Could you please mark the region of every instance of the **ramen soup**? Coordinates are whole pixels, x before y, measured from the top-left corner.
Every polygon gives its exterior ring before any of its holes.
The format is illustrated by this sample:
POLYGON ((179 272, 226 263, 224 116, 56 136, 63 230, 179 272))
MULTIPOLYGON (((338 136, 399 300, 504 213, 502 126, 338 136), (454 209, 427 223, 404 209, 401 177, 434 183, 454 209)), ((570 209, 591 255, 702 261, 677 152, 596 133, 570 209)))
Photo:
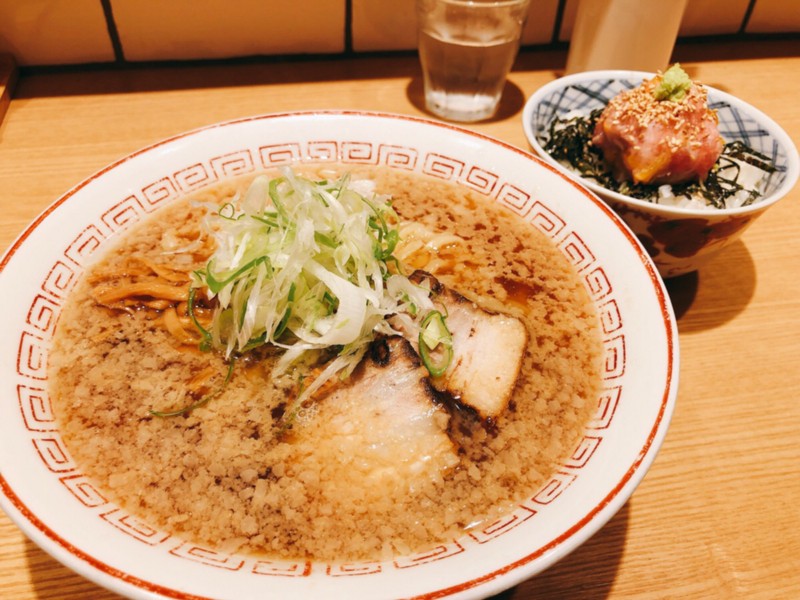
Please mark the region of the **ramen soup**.
MULTIPOLYGON (((559 463, 571 454, 598 402, 601 345, 595 311, 577 274, 546 237, 502 207, 463 187, 390 169, 349 167, 351 184, 369 198, 390 194, 392 210, 384 218, 400 235, 380 234, 386 274, 406 274, 399 282, 423 293, 421 300, 407 303, 405 321, 389 314, 370 343, 361 345, 357 359, 309 392, 334 359, 349 347, 341 342, 288 362, 282 344, 266 343, 226 348, 219 329, 246 322, 244 313, 215 326, 213 314, 226 300, 224 291, 213 297, 204 287, 220 284, 207 264, 220 245, 219 226, 243 227, 239 211, 253 179, 229 181, 171 204, 125 233, 116 246, 86 272, 60 317, 49 366, 50 391, 64 440, 74 460, 105 496, 153 527, 223 552, 253 553, 278 558, 320 560, 377 560, 421 551, 489 524, 538 491, 559 463), (421 325, 421 306, 430 301, 434 307, 421 325)), ((301 310, 299 287, 292 285, 292 303, 282 309, 274 332, 288 340, 285 328, 301 310)), ((330 301, 331 314, 344 309, 344 292, 332 281, 319 302, 330 301)), ((332 180, 346 169, 305 167, 295 169, 311 178, 332 180)), ((336 330, 316 324, 315 336, 336 340, 336 330)), ((261 260, 250 266, 269 263, 277 279, 277 260, 261 260)), ((280 215, 267 205, 264 222, 280 215)), ((319 247, 332 241, 316 232, 319 247)))

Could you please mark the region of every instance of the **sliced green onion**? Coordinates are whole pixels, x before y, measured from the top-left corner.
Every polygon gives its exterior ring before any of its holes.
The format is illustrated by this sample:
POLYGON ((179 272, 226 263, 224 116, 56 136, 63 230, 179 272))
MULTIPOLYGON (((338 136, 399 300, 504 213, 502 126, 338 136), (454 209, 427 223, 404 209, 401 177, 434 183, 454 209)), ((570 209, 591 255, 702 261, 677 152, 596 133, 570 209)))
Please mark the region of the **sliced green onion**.
POLYGON ((446 325, 444 315, 436 310, 431 310, 424 318, 421 325, 418 342, 420 356, 426 368, 433 377, 438 377, 444 374, 450 364, 453 355, 452 336, 446 325), (438 357, 434 358, 433 353, 438 350, 438 357))
POLYGON ((244 274, 251 272, 254 268, 263 263, 268 265, 269 261, 269 256, 261 256, 244 265, 221 281, 216 278, 212 271, 212 262, 209 262, 204 274, 204 277, 206 285, 212 293, 217 294, 229 284, 240 278, 244 274))
POLYGON ((205 352, 210 350, 212 345, 212 338, 211 333, 200 324, 196 317, 195 308, 196 288, 191 287, 189 291, 187 302, 187 313, 196 329, 200 332, 202 339, 200 343, 200 350, 205 352))
POLYGON ((330 292, 326 290, 323 294, 322 299, 322 303, 326 308, 326 314, 329 315, 333 313, 337 309, 338 305, 338 300, 330 292))
POLYGON ((337 241, 332 237, 328 235, 319 232, 315 232, 314 237, 317 242, 330 248, 335 248, 339 245, 337 241))
MULTIPOLYGON (((292 313, 292 304, 294 301, 296 287, 294 282, 290 285, 290 289, 287 297, 288 305, 284 314, 275 331, 274 336, 277 340, 285 331, 292 313)), ((266 331, 262 338, 266 340, 266 331)))
POLYGON ((225 378, 221 384, 214 390, 200 399, 193 403, 176 410, 170 411, 163 411, 149 410, 150 414, 157 417, 165 418, 179 416, 186 414, 206 404, 223 393, 232 377, 234 367, 235 359, 228 360, 228 368, 225 378))
POLYGON ((269 195, 276 210, 278 216, 285 221, 290 220, 286 212, 281 195, 278 190, 278 187, 282 181, 279 177, 270 181, 269 186, 269 195))
POLYGON ((251 218, 263 223, 271 228, 275 228, 279 227, 279 223, 276 217, 277 213, 268 214, 264 213, 266 214, 260 216, 256 215, 251 215, 251 218))
POLYGON ((386 260, 391 258, 399 240, 399 231, 396 229, 392 229, 387 232, 385 238, 385 246, 378 257, 382 260, 386 260))
POLYGON ((218 213, 221 218, 228 219, 234 219, 236 215, 236 210, 234 205, 230 203, 224 203, 219 209, 218 213))
MULTIPOLYGON (((285 372, 291 365, 309 360, 323 351, 336 355, 319 377, 345 376, 352 372, 370 342, 378 335, 406 335, 410 340, 419 337, 421 319, 433 306, 429 290, 419 289, 390 265, 399 265, 393 254, 400 240, 399 219, 387 196, 373 194, 371 181, 351 181, 349 174, 335 180, 315 181, 298 175, 287 167, 278 178, 256 177, 245 194, 230 207, 209 216, 209 231, 218 246, 204 269, 194 272, 193 288, 206 288, 209 300, 217 300, 211 325, 203 336, 203 344, 221 351, 229 358, 268 343, 286 349, 276 366, 275 376, 285 372), (394 329, 387 317, 404 314, 402 331, 394 329)), ((303 388, 300 401, 325 382, 316 382, 303 388)))

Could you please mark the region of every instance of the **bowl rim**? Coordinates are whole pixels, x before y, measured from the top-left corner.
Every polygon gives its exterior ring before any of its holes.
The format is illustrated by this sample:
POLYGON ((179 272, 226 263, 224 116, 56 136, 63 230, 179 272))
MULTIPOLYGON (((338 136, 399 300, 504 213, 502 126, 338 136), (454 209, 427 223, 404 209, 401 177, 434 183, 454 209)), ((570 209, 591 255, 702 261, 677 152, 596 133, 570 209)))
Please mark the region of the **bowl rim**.
MULTIPOLYGON (((619 217, 577 181, 564 175, 540 158, 518 147, 484 134, 448 124, 413 116, 361 110, 312 110, 265 114, 229 120, 178 133, 145 146, 114 161, 87 177, 56 199, 22 231, 0 257, 0 278, 18 250, 39 225, 59 207, 96 179, 136 157, 214 129, 248 122, 273 119, 317 117, 341 119, 350 117, 408 121, 444 131, 449 130, 490 144, 519 155, 558 175, 562 182, 575 188, 605 214, 636 250, 660 308, 668 347, 666 379, 657 420, 650 424, 647 442, 637 460, 630 464, 621 480, 603 496, 589 513, 551 547, 543 549, 541 554, 529 554, 523 559, 507 567, 487 581, 477 581, 472 574, 462 580, 475 586, 453 591, 460 597, 501 591, 547 568, 581 545, 606 524, 630 497, 646 474, 655 458, 667 433, 677 399, 680 359, 676 320, 664 286, 647 254, 619 217), (531 572, 530 564, 536 564, 540 567, 531 572)), ((0 471, 0 506, 18 526, 42 548, 68 567, 95 582, 119 593, 139 597, 182 597, 173 595, 175 591, 115 570, 98 557, 91 555, 72 545, 29 509, 0 471)))
POLYGON ((745 215, 761 212, 776 203, 790 192, 800 177, 800 155, 796 146, 786 131, 773 119, 759 109, 731 94, 698 81, 714 98, 723 101, 748 114, 769 130, 770 135, 786 150, 787 160, 786 176, 780 186, 770 195, 747 206, 734 208, 702 209, 670 206, 631 197, 606 188, 591 179, 583 177, 564 166, 547 153, 538 141, 532 122, 533 113, 544 97, 555 91, 583 82, 603 80, 639 79, 643 80, 654 77, 656 73, 644 71, 612 69, 587 71, 565 75, 549 82, 537 89, 529 98, 523 107, 522 118, 523 129, 528 142, 538 156, 568 175, 578 180, 595 193, 618 202, 641 208, 664 216, 709 218, 745 215))

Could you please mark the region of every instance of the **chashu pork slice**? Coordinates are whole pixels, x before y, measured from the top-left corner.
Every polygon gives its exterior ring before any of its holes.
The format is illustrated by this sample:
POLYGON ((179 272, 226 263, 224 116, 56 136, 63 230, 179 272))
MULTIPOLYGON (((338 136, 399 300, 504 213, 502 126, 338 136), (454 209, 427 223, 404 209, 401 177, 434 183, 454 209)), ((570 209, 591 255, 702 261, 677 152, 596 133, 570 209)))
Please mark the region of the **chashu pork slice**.
POLYGON ((362 487, 366 485, 377 491, 412 491, 425 483, 440 481, 443 475, 458 462, 457 451, 447 432, 450 415, 435 399, 435 391, 431 388, 427 372, 409 343, 400 336, 378 339, 347 384, 338 386, 316 403, 316 414, 297 432, 312 444, 315 458, 323 457, 332 470, 331 474, 339 483, 362 487))
POLYGON ((431 380, 438 390, 447 392, 462 404, 472 407, 483 419, 494 418, 503 412, 508 405, 519 374, 528 337, 524 324, 515 317, 488 311, 456 292, 445 287, 431 275, 418 270, 410 277, 418 282, 427 279, 435 301, 444 307, 446 315, 446 324, 452 336, 453 357, 444 374, 431 380))

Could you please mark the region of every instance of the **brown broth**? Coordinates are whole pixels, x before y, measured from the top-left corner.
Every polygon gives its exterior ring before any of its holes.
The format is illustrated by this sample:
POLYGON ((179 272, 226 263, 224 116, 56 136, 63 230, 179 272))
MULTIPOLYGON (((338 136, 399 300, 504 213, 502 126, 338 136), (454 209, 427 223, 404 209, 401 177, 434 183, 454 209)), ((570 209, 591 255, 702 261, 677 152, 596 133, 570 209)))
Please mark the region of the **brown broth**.
MULTIPOLYGON (((226 368, 220 356, 181 349, 155 319, 141 311, 127 315, 96 306, 85 281, 75 291, 60 320, 50 363, 50 391, 65 443, 78 465, 108 498, 152 526, 221 550, 323 560, 370 560, 418 551, 463 534, 467 528, 495 519, 538 490, 561 459, 570 454, 595 408, 598 389, 600 344, 594 309, 577 275, 547 238, 501 207, 472 192, 447 183, 390 170, 358 168, 358 175, 374 178, 379 192, 391 193, 397 213, 436 232, 459 234, 466 242, 457 260, 446 260, 434 276, 489 310, 509 313, 524 321, 530 340, 509 409, 489 428, 456 407, 449 428, 459 462, 439 477, 408 480, 391 473, 372 486, 368 466, 358 466, 367 454, 359 445, 338 447, 336 439, 320 446, 318 440, 327 435, 325 421, 311 418, 286 437, 279 426, 290 392, 269 377, 273 356, 250 361, 237 370, 225 392, 202 408, 177 418, 154 418, 149 410, 183 404, 186 382, 209 366, 220 377, 226 368)), ((198 210, 182 200, 132 229, 94 270, 109 268, 132 255, 159 257, 162 237, 176 224, 200 219, 198 210)), ((248 182, 238 180, 199 193, 201 199, 222 202, 248 182)))

